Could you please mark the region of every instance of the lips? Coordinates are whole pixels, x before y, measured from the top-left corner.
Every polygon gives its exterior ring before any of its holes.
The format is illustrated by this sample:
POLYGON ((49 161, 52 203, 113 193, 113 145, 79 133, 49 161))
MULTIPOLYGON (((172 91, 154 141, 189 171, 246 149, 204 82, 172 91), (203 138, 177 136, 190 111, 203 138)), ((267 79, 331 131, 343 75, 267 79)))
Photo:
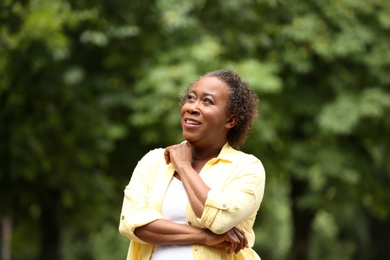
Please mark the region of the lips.
POLYGON ((189 119, 185 119, 187 120, 184 120, 186 124, 191 125, 200 125, 200 123, 194 120, 189 119))

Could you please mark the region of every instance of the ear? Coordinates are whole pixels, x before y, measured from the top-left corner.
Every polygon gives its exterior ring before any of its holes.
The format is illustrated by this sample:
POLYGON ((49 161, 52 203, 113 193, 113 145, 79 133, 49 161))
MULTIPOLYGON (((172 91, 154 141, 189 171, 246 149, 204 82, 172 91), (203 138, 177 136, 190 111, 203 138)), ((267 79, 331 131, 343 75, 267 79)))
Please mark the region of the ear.
POLYGON ((231 115, 228 119, 228 120, 225 125, 226 128, 230 129, 234 127, 237 123, 237 116, 235 115, 231 115))

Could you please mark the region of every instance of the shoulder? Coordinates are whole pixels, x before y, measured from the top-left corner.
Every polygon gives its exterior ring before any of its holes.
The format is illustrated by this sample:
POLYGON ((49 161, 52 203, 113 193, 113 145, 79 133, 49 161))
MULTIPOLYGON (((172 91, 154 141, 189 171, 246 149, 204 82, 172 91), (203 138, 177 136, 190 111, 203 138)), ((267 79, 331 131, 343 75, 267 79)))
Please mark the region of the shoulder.
POLYGON ((153 149, 146 153, 144 157, 156 157, 160 156, 164 154, 165 148, 157 148, 153 149))
POLYGON ((156 148, 149 151, 143 156, 139 162, 139 163, 143 163, 148 162, 155 163, 160 161, 162 160, 166 161, 164 159, 164 153, 165 149, 163 148, 156 148))
POLYGON ((233 162, 238 162, 242 161, 251 162, 257 162, 261 164, 261 163, 260 159, 255 156, 256 155, 251 154, 238 150, 234 148, 229 145, 225 145, 222 150, 223 154, 222 156, 223 156, 227 159, 232 161, 233 162))
POLYGON ((265 170, 263 165, 260 159, 257 157, 255 155, 231 148, 230 159, 232 163, 236 164, 238 169, 242 169, 246 168, 247 169, 251 169, 256 172, 263 174, 265 174, 265 170))

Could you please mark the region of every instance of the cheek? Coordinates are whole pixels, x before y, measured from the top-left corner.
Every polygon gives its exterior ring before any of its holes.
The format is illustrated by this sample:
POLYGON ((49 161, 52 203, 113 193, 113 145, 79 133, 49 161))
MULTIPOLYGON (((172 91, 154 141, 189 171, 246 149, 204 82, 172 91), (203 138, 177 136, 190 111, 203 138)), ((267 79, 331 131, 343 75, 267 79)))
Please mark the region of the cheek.
POLYGON ((204 115, 205 119, 206 117, 208 122, 209 121, 213 126, 213 128, 219 129, 224 127, 225 124, 227 120, 226 115, 221 113, 217 113, 213 114, 213 113, 208 115, 204 115))
POLYGON ((183 117, 183 114, 184 116, 186 110, 185 105, 185 103, 180 109, 180 116, 183 117))
POLYGON ((221 113, 219 117, 218 116, 219 124, 222 128, 225 128, 227 121, 228 123, 228 119, 229 119, 227 114, 225 113, 221 113))

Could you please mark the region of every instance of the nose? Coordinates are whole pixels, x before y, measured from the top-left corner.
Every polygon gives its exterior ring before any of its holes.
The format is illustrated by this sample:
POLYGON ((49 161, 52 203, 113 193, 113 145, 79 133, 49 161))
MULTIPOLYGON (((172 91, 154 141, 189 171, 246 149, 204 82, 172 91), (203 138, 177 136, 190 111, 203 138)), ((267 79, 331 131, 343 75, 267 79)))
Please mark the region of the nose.
POLYGON ((197 114, 199 114, 199 107, 198 102, 194 102, 192 103, 188 103, 187 112, 192 115, 197 114))

